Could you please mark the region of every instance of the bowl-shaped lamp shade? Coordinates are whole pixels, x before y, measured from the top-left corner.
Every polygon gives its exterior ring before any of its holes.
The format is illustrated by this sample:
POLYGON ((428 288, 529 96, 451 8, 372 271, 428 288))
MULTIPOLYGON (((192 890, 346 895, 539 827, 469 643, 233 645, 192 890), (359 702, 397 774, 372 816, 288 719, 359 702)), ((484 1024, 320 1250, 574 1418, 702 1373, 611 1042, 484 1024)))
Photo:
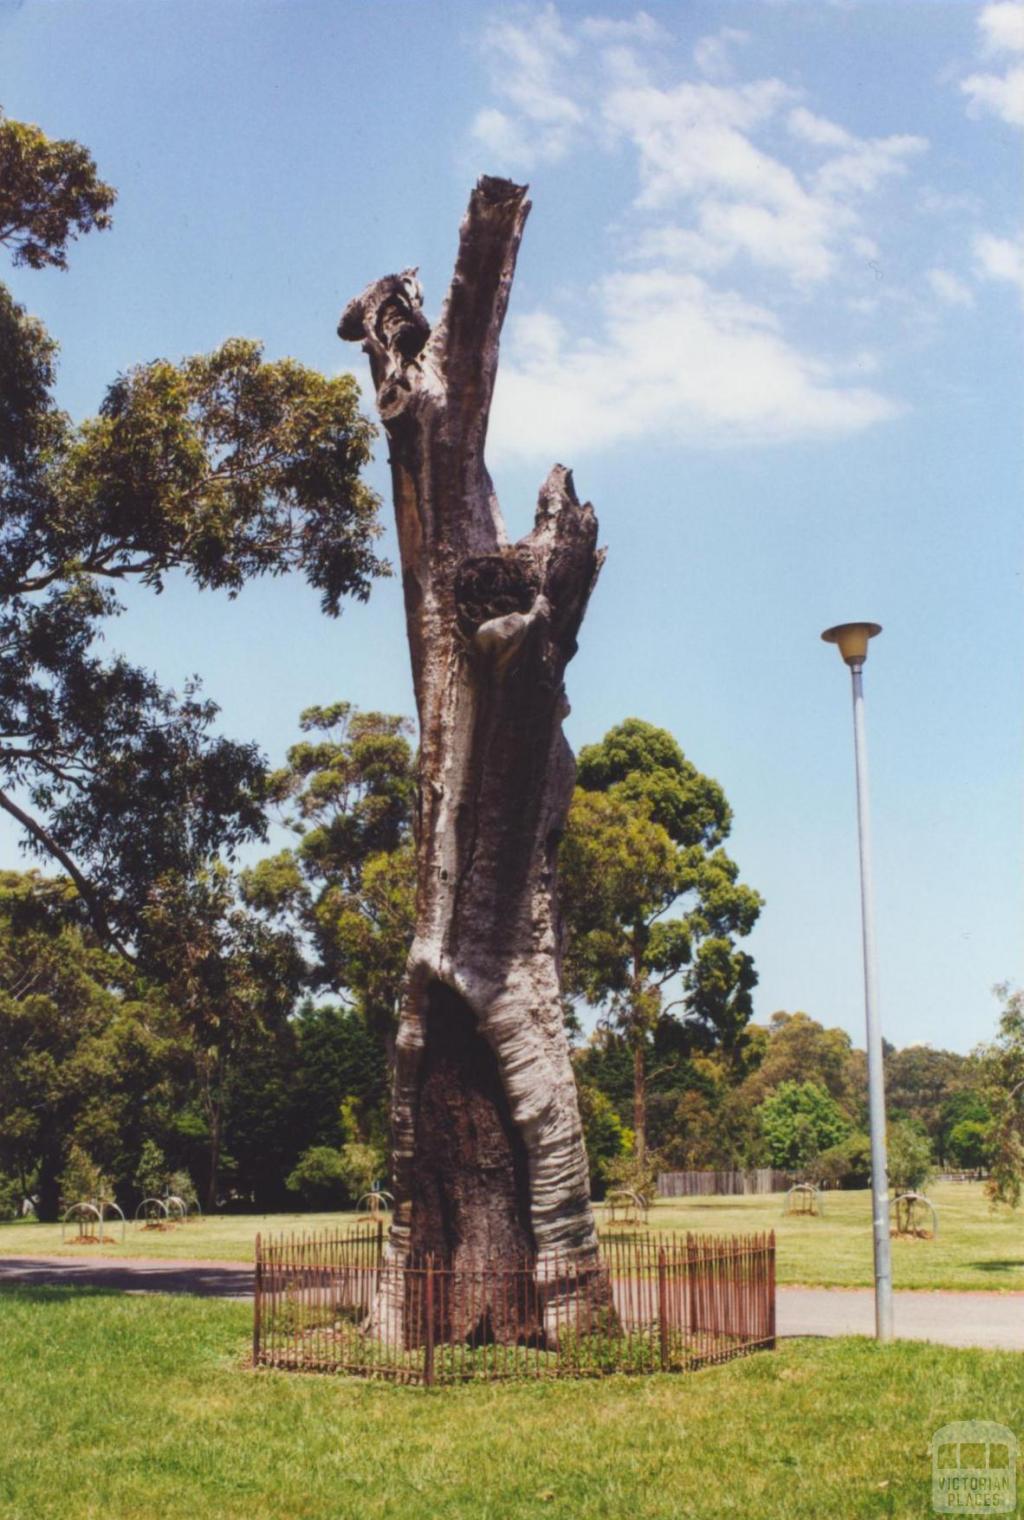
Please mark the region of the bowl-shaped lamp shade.
POLYGON ((821 636, 824 641, 836 644, 843 659, 848 665, 861 664, 866 660, 869 640, 881 632, 881 625, 869 622, 852 622, 834 626, 824 631, 821 636))

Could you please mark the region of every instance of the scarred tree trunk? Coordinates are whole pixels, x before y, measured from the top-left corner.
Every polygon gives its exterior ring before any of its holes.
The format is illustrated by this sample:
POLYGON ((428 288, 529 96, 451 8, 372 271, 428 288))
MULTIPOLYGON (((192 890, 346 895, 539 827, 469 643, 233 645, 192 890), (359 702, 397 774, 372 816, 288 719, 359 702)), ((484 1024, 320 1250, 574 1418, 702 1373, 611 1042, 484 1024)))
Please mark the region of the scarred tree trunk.
MULTIPOLYGON (((471 195, 451 287, 437 326, 428 326, 415 269, 382 278, 349 304, 338 327, 341 337, 364 344, 388 438, 408 630, 420 730, 417 919, 397 1042, 393 1109, 395 1214, 389 1249, 393 1262, 431 1252, 464 1273, 494 1262, 536 1261, 538 1285, 556 1257, 584 1264, 597 1258, 586 1161, 561 1003, 559 922, 555 894, 556 854, 574 783, 574 762, 560 725, 568 709, 562 680, 601 560, 594 511, 577 501, 570 472, 556 465, 541 489, 533 531, 510 545, 483 457, 503 319, 528 206, 523 186, 484 177, 471 195)), ((523 1325, 499 1324, 499 1306, 474 1304, 495 1335, 523 1334, 523 1325)), ((447 1332, 473 1334, 474 1325, 452 1323, 447 1332)))

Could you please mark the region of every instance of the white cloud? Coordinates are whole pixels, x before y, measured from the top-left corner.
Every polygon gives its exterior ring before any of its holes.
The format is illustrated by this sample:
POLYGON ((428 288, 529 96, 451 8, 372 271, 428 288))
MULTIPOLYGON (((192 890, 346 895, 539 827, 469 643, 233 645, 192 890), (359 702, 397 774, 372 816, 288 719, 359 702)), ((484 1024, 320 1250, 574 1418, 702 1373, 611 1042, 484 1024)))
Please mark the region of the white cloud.
POLYGON ((711 80, 720 80, 730 78, 733 72, 732 49, 751 40, 748 31, 727 26, 720 29, 718 33, 700 38, 693 47, 693 57, 698 70, 711 80))
POLYGON ((981 278, 1006 282, 1015 286, 1024 301, 1024 237, 1017 241, 1002 238, 986 233, 975 235, 972 248, 976 270, 981 278))
POLYGON ((1024 6, 1016 0, 997 0, 997 2, 984 6, 978 18, 978 23, 987 50, 991 52, 1010 51, 1024 52, 1024 6))
POLYGON ((612 91, 602 105, 606 123, 633 142, 640 154, 641 204, 655 209, 714 187, 776 201, 799 198, 801 188, 788 168, 757 149, 747 134, 771 117, 792 92, 779 81, 769 79, 730 89, 705 82, 686 82, 666 91, 652 85, 612 91))
MULTIPOLYGON (((982 72, 971 74, 961 82, 960 89, 969 99, 968 111, 973 115, 991 114, 1012 125, 1024 127, 1024 64, 1007 60, 1004 73, 982 72)), ((978 20, 983 52, 990 56, 1024 52, 1024 7, 1015 0, 998 0, 980 9, 978 20)))
MULTIPOLYGON (((900 405, 874 390, 839 382, 840 367, 806 356, 786 341, 774 314, 731 293, 716 292, 696 275, 648 271, 610 275, 593 292, 599 316, 599 336, 573 340, 559 321, 543 311, 513 322, 495 397, 490 446, 499 454, 570 457, 650 436, 676 442, 729 443, 777 442, 798 437, 844 435, 899 415, 900 405)), ((853 361, 862 372, 870 366, 864 354, 853 361)))
MULTIPOLYGON (((865 138, 809 108, 801 91, 780 78, 730 79, 748 34, 728 25, 695 42, 692 62, 673 77, 669 34, 646 11, 621 19, 575 16, 550 4, 540 10, 505 13, 485 27, 484 48, 492 73, 493 96, 472 130, 496 171, 555 163, 576 150, 615 158, 637 177, 633 203, 616 227, 624 265, 597 285, 583 337, 545 309, 510 324, 491 430, 492 445, 505 454, 572 454, 646 436, 741 442, 848 434, 900 414, 899 403, 865 384, 878 362, 868 350, 822 357, 811 340, 800 346, 768 307, 759 287, 781 279, 797 293, 778 309, 804 310, 819 293, 828 290, 827 318, 809 331, 834 333, 836 315, 856 310, 860 327, 878 304, 865 298, 865 265, 882 261, 875 227, 868 225, 869 198, 909 169, 928 144, 912 134, 865 138), (759 283, 758 300, 748 301, 725 285, 753 272, 759 283)), ((955 304, 955 276, 936 270, 949 281, 935 295, 955 304)))
POLYGON ((847 130, 836 124, 811 112, 801 105, 790 111, 787 118, 787 124, 791 133, 795 136, 817 146, 843 148, 850 148, 856 140, 847 130))
POLYGON ((926 271, 926 280, 934 295, 945 304, 969 307, 974 305, 974 296, 969 286, 949 270, 935 267, 926 271))
POLYGON ((579 30, 582 36, 599 42, 624 43, 632 42, 643 43, 657 43, 669 40, 671 34, 647 12, 640 11, 631 19, 613 19, 601 17, 587 17, 581 22, 579 30))
POLYGON ((475 140, 500 160, 493 168, 529 168, 538 162, 554 162, 565 157, 574 144, 584 121, 584 112, 572 96, 570 65, 580 46, 566 31, 556 8, 550 4, 523 22, 510 19, 494 20, 485 28, 484 51, 491 61, 493 90, 517 115, 491 107, 478 113, 470 129, 475 140))
POLYGON ((911 135, 895 135, 884 138, 854 140, 849 149, 824 164, 814 177, 815 187, 827 195, 868 194, 874 191, 884 178, 905 174, 907 167, 907 160, 925 151, 928 145, 926 139, 911 135))
POLYGON ((949 193, 925 186, 918 193, 916 203, 919 210, 928 214, 942 216, 962 214, 977 214, 981 204, 979 198, 974 194, 962 192, 949 193))
POLYGON ((782 81, 770 79, 732 87, 690 81, 667 91, 650 84, 611 91, 604 102, 604 117, 613 130, 632 139, 640 155, 641 190, 639 205, 657 212, 681 203, 691 210, 694 225, 677 231, 673 245, 676 258, 692 255, 693 267, 705 270, 743 255, 757 265, 784 273, 799 286, 821 281, 834 274, 839 248, 846 239, 859 258, 871 240, 858 233, 859 216, 853 202, 874 192, 885 178, 905 174, 909 161, 928 146, 923 138, 906 135, 862 140, 839 125, 796 105, 787 111, 786 121, 792 135, 813 151, 823 150, 827 157, 803 179, 794 167, 756 145, 754 134, 770 127, 795 95, 782 81))
POLYGON ((977 115, 986 113, 993 114, 1009 124, 1020 126, 1024 125, 1024 67, 1010 68, 1004 75, 990 74, 973 74, 961 82, 961 90, 969 96, 971 113, 977 115))

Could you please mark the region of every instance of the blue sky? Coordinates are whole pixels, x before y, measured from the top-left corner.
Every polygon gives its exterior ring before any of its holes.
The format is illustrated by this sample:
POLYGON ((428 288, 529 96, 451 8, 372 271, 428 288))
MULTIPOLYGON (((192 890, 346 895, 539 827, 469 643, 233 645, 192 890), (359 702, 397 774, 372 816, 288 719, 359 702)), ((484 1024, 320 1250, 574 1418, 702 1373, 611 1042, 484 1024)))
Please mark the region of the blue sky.
MULTIPOLYGON (((78 416, 95 410, 110 379, 135 361, 201 351, 236 333, 331 372, 364 364, 334 336, 339 310, 371 277, 418 262, 431 313, 443 298, 468 189, 481 171, 529 180, 533 202, 510 311, 488 452, 510 528, 525 531, 539 484, 555 459, 574 467, 579 492, 594 502, 609 555, 569 676, 569 737, 578 746, 630 713, 670 727, 695 763, 721 780, 736 812, 731 850, 767 905, 750 944, 760 971, 756 1017, 799 1007, 862 1038, 862 1000, 848 676, 820 629, 856 617, 884 624, 867 668, 883 1028, 889 1039, 966 1049, 993 1031, 992 983, 1022 977, 1021 654, 1021 130, 1024 125, 1024 8, 1014 3, 656 3, 506 7, 379 0, 165 0, 162 4, 0 0, 0 99, 10 114, 87 143, 120 196, 113 231, 77 245, 68 274, 15 272, 9 282, 62 342, 61 401, 78 416)), ((174 684, 198 670, 230 734, 257 738, 276 762, 294 737, 301 707, 340 698, 392 711, 412 711, 400 600, 393 581, 331 623, 299 581, 252 586, 235 603, 173 583, 160 598, 136 590, 108 640, 174 684)), ((0 859, 19 860, 10 833, 0 836, 0 859)), ((382 448, 371 478, 386 496, 382 448)))

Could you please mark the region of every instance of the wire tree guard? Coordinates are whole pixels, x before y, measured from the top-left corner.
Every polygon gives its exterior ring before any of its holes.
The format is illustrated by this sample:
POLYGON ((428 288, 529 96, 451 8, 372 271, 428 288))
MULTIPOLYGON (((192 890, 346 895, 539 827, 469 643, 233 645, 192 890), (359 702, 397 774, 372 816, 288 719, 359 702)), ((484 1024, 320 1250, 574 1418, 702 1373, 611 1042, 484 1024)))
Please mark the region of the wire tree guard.
POLYGON ((922 1193, 910 1191, 896 1196, 892 1201, 891 1208, 895 1223, 893 1232, 899 1236, 911 1236, 922 1239, 936 1239, 938 1234, 938 1215, 934 1204, 922 1193), (930 1218, 930 1230, 925 1222, 930 1218))
POLYGON ((375 1188, 361 1195, 357 1203, 357 1213, 365 1213, 372 1219, 376 1219, 393 1210, 394 1204, 393 1196, 387 1189, 375 1188))
POLYGON ((624 1227, 647 1227, 650 1203, 642 1194, 632 1189, 617 1189, 608 1193, 605 1198, 606 1214, 605 1228, 620 1225, 624 1227))
POLYGON ((813 1183, 797 1183, 787 1190, 783 1211, 786 1216, 797 1215, 821 1217, 825 1212, 824 1201, 821 1192, 813 1183))
POLYGON ((65 1213, 61 1223, 61 1241, 66 1244, 68 1228, 73 1226, 77 1231, 75 1238, 78 1244, 106 1243, 111 1238, 105 1235, 106 1216, 109 1210, 116 1215, 121 1227, 121 1240, 125 1238, 126 1220, 123 1212, 114 1200, 104 1199, 76 1201, 65 1213), (95 1223, 96 1235, 88 1233, 89 1223, 95 1223))
POLYGON ((149 1197, 143 1199, 136 1208, 133 1221, 142 1228, 166 1228, 173 1223, 169 1206, 165 1199, 154 1197, 149 1197))
POLYGON ((166 1206, 168 1221, 172 1223, 202 1222, 202 1211, 197 1199, 190 1204, 182 1195, 167 1193, 162 1200, 166 1206))
POLYGON ((337 1233, 256 1239, 253 1364, 282 1369, 351 1373, 422 1384, 690 1370, 775 1346, 775 1234, 725 1238, 690 1235, 603 1239, 597 1264, 557 1257, 542 1273, 535 1261, 470 1270, 428 1256, 398 1262, 386 1251, 382 1226, 337 1233))

